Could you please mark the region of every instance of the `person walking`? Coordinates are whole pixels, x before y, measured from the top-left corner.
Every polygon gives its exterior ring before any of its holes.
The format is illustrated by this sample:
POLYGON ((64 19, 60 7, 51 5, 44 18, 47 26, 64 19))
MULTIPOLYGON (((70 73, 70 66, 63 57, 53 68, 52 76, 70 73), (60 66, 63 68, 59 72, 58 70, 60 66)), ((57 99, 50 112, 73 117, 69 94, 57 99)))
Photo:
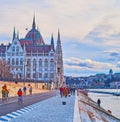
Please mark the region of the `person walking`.
POLYGON ((2 92, 1 90, 2 96, 2 103, 6 102, 5 101, 5 97, 6 95, 4 87, 2 87, 2 92))
POLYGON ((66 87, 65 86, 63 92, 65 97, 69 96, 68 95, 68 88, 66 87))
POLYGON ((32 86, 30 86, 29 90, 29 94, 32 95, 32 86))
POLYGON ((101 101, 99 98, 97 101, 98 107, 100 107, 101 101))
POLYGON ((27 89, 25 85, 23 88, 24 95, 26 95, 26 91, 27 89))
POLYGON ((62 99, 63 96, 63 87, 60 87, 59 89, 60 91, 60 95, 62 99))
POLYGON ((9 91, 6 85, 5 83, 4 87, 5 93, 5 97, 7 103, 8 100, 9 91))
POLYGON ((6 84, 4 84, 4 86, 2 88, 2 101, 3 103, 8 101, 8 97, 9 91, 7 88, 6 84))
POLYGON ((22 104, 23 102, 23 96, 22 98, 23 93, 21 89, 22 88, 20 88, 17 93, 18 95, 18 104, 22 104))

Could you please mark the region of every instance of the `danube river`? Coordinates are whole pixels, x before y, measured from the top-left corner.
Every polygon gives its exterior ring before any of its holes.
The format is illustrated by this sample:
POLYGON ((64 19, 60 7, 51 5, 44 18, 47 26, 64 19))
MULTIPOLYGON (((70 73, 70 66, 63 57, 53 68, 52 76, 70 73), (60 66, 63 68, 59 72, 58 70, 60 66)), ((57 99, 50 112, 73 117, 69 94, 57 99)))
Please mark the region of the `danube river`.
MULTIPOLYGON (((97 101, 98 98, 102 99, 101 100, 101 107, 102 107, 106 110, 111 110, 113 115, 120 119, 120 96, 114 96, 110 94, 105 94, 93 93, 89 93, 89 97, 90 97, 95 101, 97 101)), ((103 91, 116 92, 116 90, 114 89, 95 89, 93 90, 99 91, 103 91)), ((118 91, 120 92, 120 88, 118 91)))

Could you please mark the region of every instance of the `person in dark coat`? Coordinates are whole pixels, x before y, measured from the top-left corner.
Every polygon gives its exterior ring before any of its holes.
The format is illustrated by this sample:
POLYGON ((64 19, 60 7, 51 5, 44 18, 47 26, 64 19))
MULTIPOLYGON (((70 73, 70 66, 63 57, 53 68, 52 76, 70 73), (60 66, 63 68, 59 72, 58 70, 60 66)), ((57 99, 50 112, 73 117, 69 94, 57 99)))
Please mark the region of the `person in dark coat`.
POLYGON ((24 95, 26 95, 26 90, 27 90, 26 86, 23 87, 24 95))
POLYGON ((99 98, 97 101, 98 107, 100 107, 101 101, 99 98))

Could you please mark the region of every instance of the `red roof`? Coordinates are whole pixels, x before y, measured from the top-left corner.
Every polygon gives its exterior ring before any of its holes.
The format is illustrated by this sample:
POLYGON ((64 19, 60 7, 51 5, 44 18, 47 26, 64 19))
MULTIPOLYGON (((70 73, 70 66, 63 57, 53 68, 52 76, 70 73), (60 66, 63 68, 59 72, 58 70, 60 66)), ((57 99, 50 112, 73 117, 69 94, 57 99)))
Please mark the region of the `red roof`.
POLYGON ((26 41, 21 39, 20 42, 23 47, 24 43, 26 45, 32 45, 34 43, 30 40, 26 40, 26 41))
POLYGON ((49 53, 51 49, 51 45, 26 45, 26 52, 29 53, 33 52, 36 53, 49 53))

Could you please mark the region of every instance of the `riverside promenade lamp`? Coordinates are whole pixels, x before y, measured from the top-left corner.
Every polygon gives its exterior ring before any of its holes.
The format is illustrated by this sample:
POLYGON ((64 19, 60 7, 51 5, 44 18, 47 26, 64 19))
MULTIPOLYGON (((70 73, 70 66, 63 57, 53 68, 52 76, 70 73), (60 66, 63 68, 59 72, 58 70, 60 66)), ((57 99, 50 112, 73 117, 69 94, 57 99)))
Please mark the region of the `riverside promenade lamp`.
POLYGON ((24 80, 23 84, 25 87, 25 78, 26 74, 25 76, 25 70, 26 68, 25 67, 29 65, 25 64, 25 61, 24 63, 24 80))

